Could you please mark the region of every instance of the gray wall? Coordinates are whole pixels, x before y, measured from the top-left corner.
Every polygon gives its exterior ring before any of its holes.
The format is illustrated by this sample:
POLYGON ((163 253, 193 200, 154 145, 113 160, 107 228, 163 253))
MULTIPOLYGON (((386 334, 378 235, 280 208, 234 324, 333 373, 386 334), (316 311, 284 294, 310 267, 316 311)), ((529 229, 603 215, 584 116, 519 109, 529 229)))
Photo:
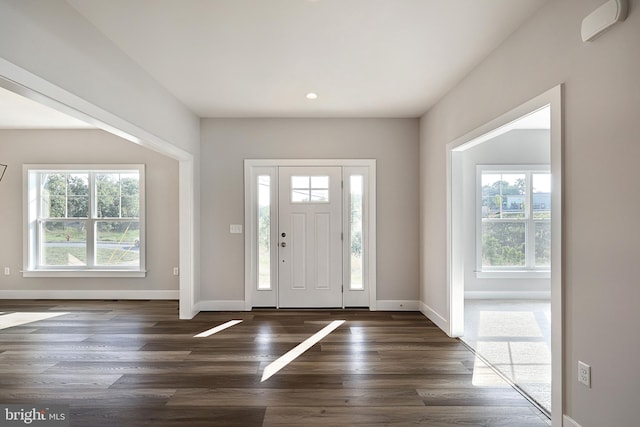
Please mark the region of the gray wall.
POLYGON ((0 275, 0 291, 22 291, 37 290, 41 292, 67 290, 96 291, 148 291, 148 298, 153 298, 153 291, 175 291, 177 296, 178 277, 173 275, 172 267, 178 266, 178 165, 176 161, 102 131, 96 130, 54 130, 50 131, 4 130, 0 132, 0 163, 9 164, 4 178, 0 184, 0 235, 2 239, 0 246, 0 267, 11 267, 12 274, 8 276, 0 275), (146 223, 147 265, 148 273, 146 278, 23 278, 19 272, 22 268, 23 230, 23 190, 22 167, 26 163, 61 164, 68 163, 141 163, 146 165, 146 223))
POLYGON ((463 172, 463 205, 465 237, 464 287, 466 292, 550 292, 550 279, 523 279, 477 278, 475 273, 476 267, 476 214, 477 210, 476 201, 476 166, 504 164, 508 165, 527 164, 550 164, 550 136, 548 130, 513 130, 504 134, 464 151, 462 162, 463 172))
POLYGON ((229 224, 244 224, 243 160, 266 158, 377 158, 377 300, 418 300, 418 213, 419 121, 415 119, 203 119, 201 128, 202 142, 201 152, 202 176, 202 276, 201 301, 244 300, 244 235, 229 233, 229 224))
POLYGON ((558 84, 564 83, 564 196, 563 224, 564 290, 565 412, 584 427, 637 425, 640 371, 633 369, 640 355, 638 328, 640 324, 640 271, 637 265, 640 258, 638 215, 640 208, 640 193, 635 173, 640 155, 640 83, 640 0, 631 0, 630 17, 593 42, 583 43, 580 36, 581 20, 602 4, 601 0, 554 0, 549 2, 527 23, 516 32, 421 119, 421 251, 421 301, 444 317, 448 318, 446 292, 446 213, 434 208, 446 202, 445 145, 558 84), (592 365, 592 389, 587 389, 576 381, 576 367, 578 359, 592 365))

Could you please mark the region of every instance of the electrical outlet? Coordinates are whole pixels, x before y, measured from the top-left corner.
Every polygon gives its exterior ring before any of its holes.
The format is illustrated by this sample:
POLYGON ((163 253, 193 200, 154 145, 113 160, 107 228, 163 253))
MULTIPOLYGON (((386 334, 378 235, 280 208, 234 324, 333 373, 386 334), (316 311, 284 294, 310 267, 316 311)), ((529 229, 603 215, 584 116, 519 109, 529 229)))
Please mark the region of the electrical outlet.
POLYGON ((175 276, 179 276, 179 269, 178 267, 174 267, 173 270, 173 275, 175 276))
POLYGON ((583 384, 589 388, 591 388, 591 367, 583 362, 579 361, 578 362, 578 381, 583 384))
POLYGON ((5 276, 9 276, 11 274, 10 269, 10 267, 4 267, 4 274, 5 276))

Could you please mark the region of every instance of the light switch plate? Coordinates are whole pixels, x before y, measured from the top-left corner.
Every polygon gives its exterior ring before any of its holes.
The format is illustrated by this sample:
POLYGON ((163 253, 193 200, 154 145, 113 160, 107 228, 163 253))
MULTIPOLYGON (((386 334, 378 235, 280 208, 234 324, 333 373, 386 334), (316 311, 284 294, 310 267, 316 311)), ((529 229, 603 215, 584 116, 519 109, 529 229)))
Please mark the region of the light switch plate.
POLYGON ((238 224, 231 224, 230 227, 230 233, 235 234, 241 234, 242 232, 242 225, 238 224))

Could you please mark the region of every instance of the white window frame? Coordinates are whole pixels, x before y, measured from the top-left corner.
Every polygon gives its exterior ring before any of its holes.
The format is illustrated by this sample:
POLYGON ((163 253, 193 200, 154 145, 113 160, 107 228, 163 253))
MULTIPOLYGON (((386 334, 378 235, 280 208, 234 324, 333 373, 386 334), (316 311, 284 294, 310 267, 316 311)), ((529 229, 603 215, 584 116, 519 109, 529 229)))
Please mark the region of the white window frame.
POLYGON ((535 223, 540 221, 534 220, 532 213, 532 175, 541 172, 550 174, 550 165, 476 165, 476 211, 475 215, 476 233, 476 277, 481 279, 500 278, 550 278, 550 266, 535 266, 535 223), (525 214, 525 219, 514 219, 513 222, 525 222, 525 266, 483 266, 482 259, 482 176, 483 172, 489 172, 507 174, 522 174, 526 175, 525 214))
POLYGON ((24 241, 23 248, 23 277, 146 277, 145 204, 145 166, 141 164, 107 164, 103 165, 87 164, 28 164, 23 166, 23 195, 24 199, 23 230, 24 241), (140 261, 138 266, 93 266, 92 260, 95 241, 94 224, 98 221, 114 219, 96 217, 94 213, 95 189, 90 178, 90 213, 88 218, 80 219, 88 222, 87 233, 87 265, 79 266, 39 266, 39 242, 40 238, 39 225, 39 217, 41 198, 39 187, 39 179, 40 173, 50 172, 73 173, 85 172, 92 174, 103 172, 131 171, 136 169, 139 173, 139 199, 140 207, 138 220, 140 229, 139 250, 140 261))

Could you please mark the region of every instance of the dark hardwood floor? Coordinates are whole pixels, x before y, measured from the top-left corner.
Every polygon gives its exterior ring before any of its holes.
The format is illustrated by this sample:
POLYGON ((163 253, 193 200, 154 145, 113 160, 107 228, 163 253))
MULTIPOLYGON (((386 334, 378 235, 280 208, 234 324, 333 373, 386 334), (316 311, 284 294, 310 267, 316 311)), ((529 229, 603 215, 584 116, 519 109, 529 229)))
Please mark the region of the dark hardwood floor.
POLYGON ((310 426, 391 425, 528 427, 551 425, 546 417, 478 360, 458 340, 449 338, 419 312, 372 312, 361 310, 217 312, 201 313, 192 320, 178 320, 178 306, 176 301, 34 301, 0 300, 0 312, 69 312, 61 316, 0 330, 0 404, 69 404, 71 426, 310 426), (260 382, 264 367, 337 318, 346 322, 268 380, 260 382), (193 338, 196 334, 233 319, 243 319, 241 323, 207 338, 193 338))

